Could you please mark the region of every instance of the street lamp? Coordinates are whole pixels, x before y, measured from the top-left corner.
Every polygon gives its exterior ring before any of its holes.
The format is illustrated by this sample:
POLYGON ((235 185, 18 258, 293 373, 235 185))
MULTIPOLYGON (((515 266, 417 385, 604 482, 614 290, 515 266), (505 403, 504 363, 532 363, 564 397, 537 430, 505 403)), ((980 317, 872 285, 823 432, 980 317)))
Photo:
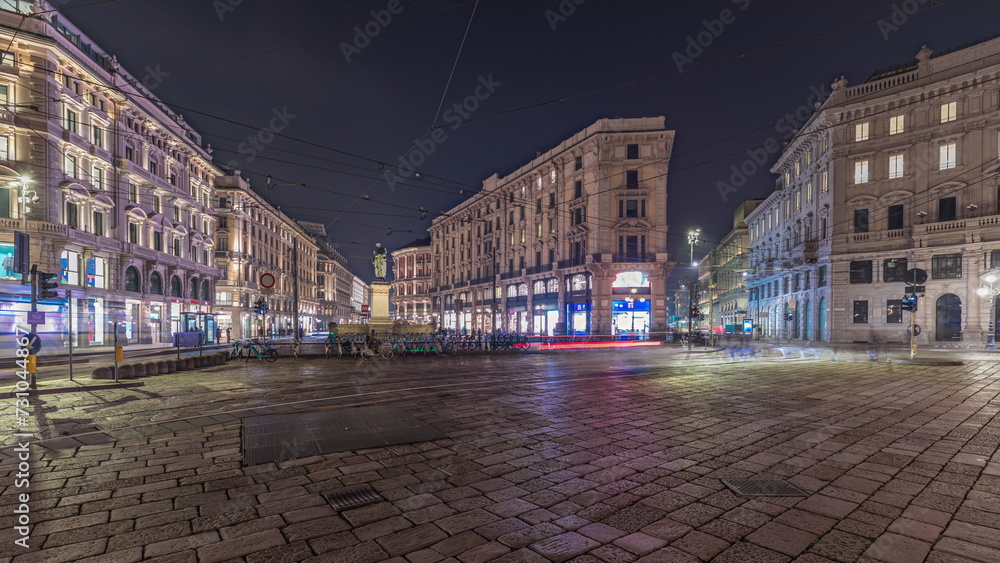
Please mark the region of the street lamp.
MULTIPOLYGON (((21 206, 22 226, 22 231, 27 238, 28 232, 28 214, 31 210, 30 205, 38 204, 40 201, 36 192, 28 187, 31 179, 26 176, 20 176, 18 180, 12 180, 6 184, 11 187, 19 187, 21 195, 17 198, 21 206)), ((26 283, 29 274, 26 267, 22 270, 22 284, 26 283)), ((26 256, 20 259, 23 265, 29 262, 26 256)))
POLYGON ((700 229, 694 229, 689 231, 687 237, 688 243, 690 247, 690 261, 693 267, 696 266, 693 259, 693 247, 700 242, 700 229))
POLYGON ((985 347, 987 349, 993 350, 997 349, 995 341, 996 298, 1000 293, 1000 286, 996 285, 1000 279, 995 273, 989 272, 981 277, 981 280, 986 283, 977 290, 977 294, 983 298, 988 298, 990 303, 990 316, 989 320, 987 341, 985 347))

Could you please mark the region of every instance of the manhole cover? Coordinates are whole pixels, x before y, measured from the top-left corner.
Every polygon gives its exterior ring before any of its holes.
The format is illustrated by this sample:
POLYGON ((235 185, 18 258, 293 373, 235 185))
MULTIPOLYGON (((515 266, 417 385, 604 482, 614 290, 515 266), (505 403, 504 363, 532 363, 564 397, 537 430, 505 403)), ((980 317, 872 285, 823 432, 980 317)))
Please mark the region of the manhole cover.
POLYGON ((444 435, 398 408, 386 405, 372 406, 301 413, 257 416, 242 419, 242 439, 245 465, 282 461, 329 453, 339 452, 442 439, 444 435))
POLYGON ((722 479, 721 481, 737 495, 749 497, 754 496, 787 497, 801 496, 805 497, 810 495, 809 494, 784 480, 774 479, 722 479))
POLYGON ((369 486, 362 486, 337 490, 323 495, 337 512, 385 500, 369 486))

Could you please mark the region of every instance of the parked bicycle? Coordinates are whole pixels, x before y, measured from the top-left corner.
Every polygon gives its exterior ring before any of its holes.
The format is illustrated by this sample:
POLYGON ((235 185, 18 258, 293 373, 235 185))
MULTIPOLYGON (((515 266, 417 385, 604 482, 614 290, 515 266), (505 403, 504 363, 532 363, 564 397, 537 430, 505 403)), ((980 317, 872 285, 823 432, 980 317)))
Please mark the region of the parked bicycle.
POLYGON ((275 362, 278 358, 278 352, 267 340, 262 341, 251 340, 244 343, 244 360, 249 361, 252 357, 256 357, 259 361, 275 362))

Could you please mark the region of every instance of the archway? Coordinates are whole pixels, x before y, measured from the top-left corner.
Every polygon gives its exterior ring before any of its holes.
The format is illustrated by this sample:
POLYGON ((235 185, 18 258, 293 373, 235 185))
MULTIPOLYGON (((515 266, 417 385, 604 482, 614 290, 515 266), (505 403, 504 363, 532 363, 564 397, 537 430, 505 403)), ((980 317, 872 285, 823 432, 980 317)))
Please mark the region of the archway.
POLYGON ((959 297, 953 294, 945 294, 938 298, 936 305, 936 315, 935 340, 940 341, 956 341, 961 340, 962 336, 961 327, 962 320, 961 301, 959 297))

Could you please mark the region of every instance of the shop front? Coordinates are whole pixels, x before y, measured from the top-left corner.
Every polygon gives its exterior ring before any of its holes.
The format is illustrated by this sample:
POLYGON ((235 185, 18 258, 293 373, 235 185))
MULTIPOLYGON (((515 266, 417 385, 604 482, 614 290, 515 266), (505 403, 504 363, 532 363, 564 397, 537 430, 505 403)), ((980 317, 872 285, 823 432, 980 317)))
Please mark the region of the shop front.
POLYGON ((644 298, 635 298, 627 297, 625 300, 612 300, 612 327, 614 336, 627 336, 633 339, 648 339, 651 316, 651 302, 644 298))
POLYGON ((533 306, 533 321, 532 328, 534 333, 539 335, 554 336, 556 325, 558 321, 558 302, 554 300, 550 302, 548 301, 536 302, 533 306))
POLYGON ((590 301, 581 303, 567 303, 567 333, 570 335, 580 336, 589 334, 590 330, 592 304, 590 301))

